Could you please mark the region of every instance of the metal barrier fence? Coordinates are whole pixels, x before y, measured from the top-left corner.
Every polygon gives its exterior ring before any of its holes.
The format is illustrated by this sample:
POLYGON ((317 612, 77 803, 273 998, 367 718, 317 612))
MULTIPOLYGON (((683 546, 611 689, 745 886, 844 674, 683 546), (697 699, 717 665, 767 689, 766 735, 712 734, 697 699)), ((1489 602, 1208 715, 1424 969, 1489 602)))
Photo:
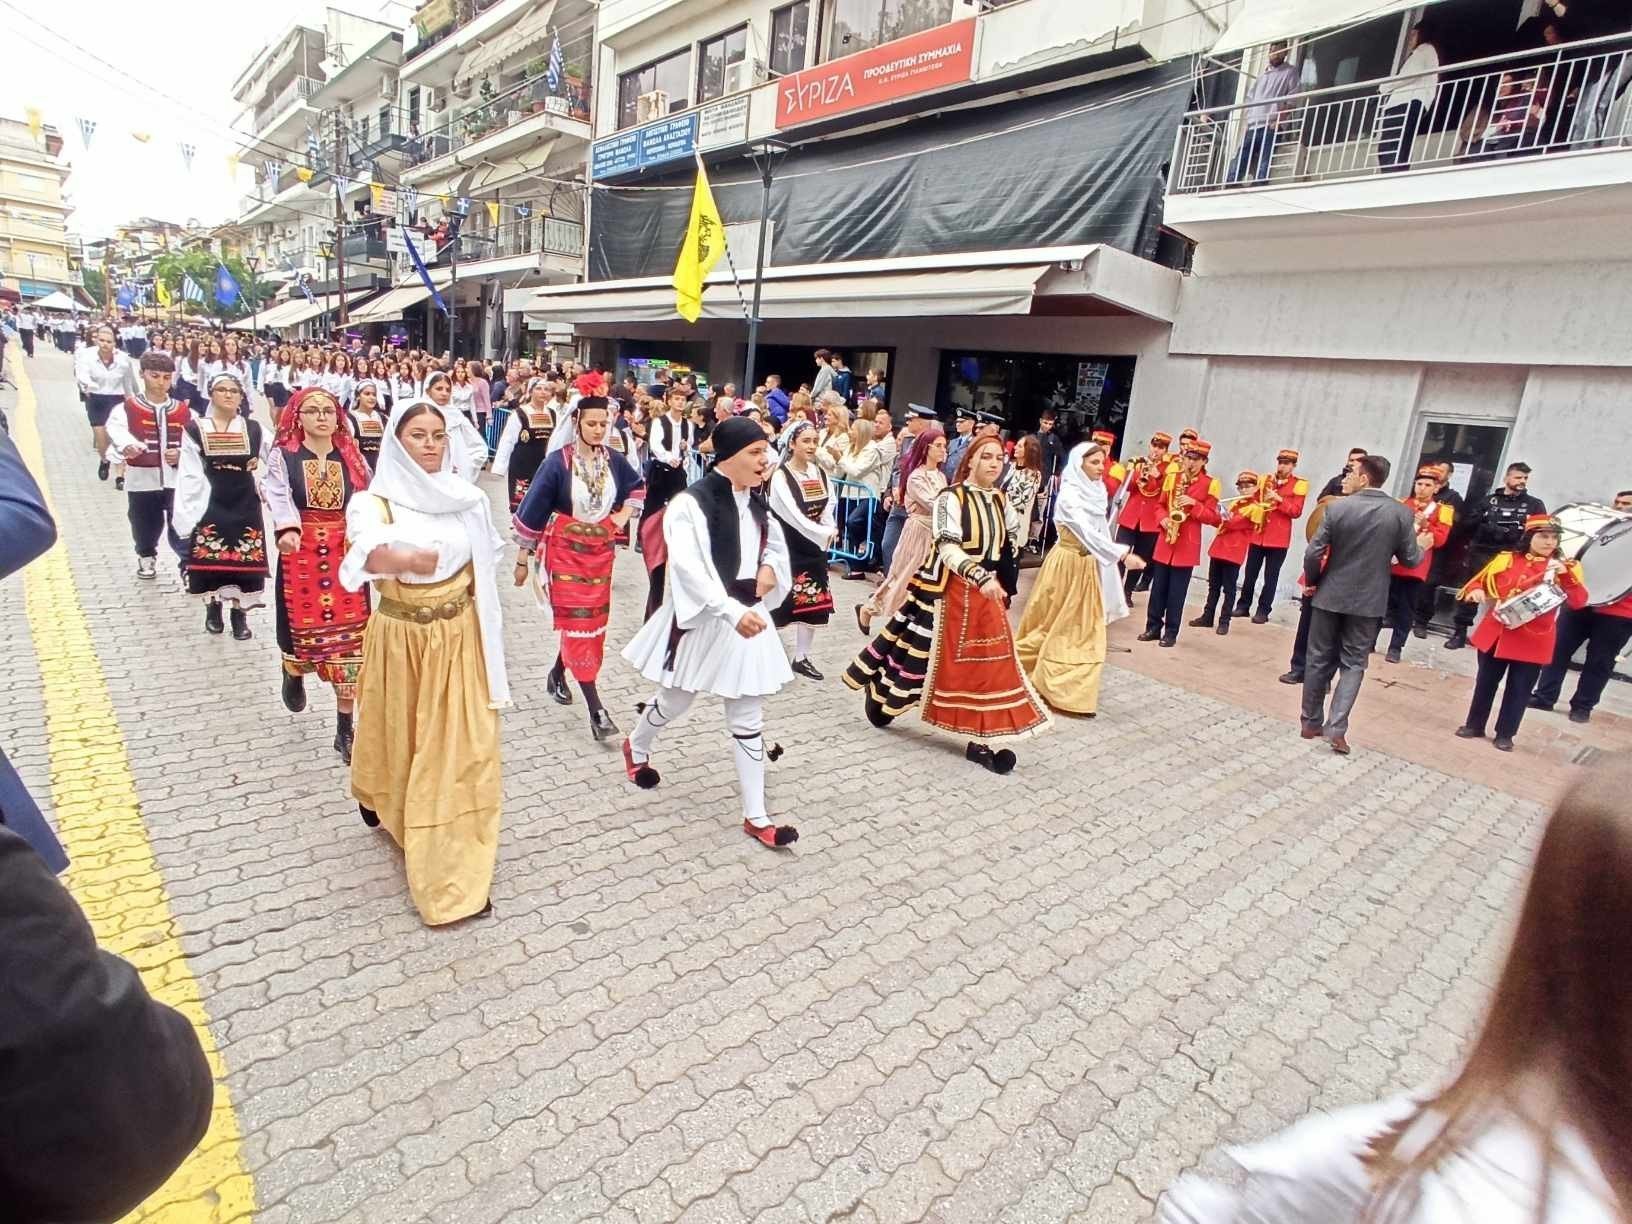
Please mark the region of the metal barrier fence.
POLYGON ((871 563, 876 559, 875 523, 879 522, 882 511, 879 497, 870 487, 862 483, 833 478, 830 482, 833 496, 845 515, 839 521, 839 533, 828 553, 829 562, 848 561, 871 563), (860 537, 856 547, 852 547, 852 534, 849 524, 849 509, 858 503, 866 507, 862 528, 853 533, 860 537))
POLYGON ((502 408, 495 405, 489 416, 485 434, 485 439, 491 456, 496 451, 499 440, 502 436, 506 424, 512 410, 507 408, 502 408))
POLYGON ((1184 194, 1286 182, 1316 182, 1374 176, 1399 171, 1632 145, 1632 49, 1625 34, 1537 51, 1528 51, 1443 67, 1436 73, 1417 74, 1290 95, 1276 101, 1216 108, 1189 113, 1178 133, 1168 186, 1173 194, 1184 194))

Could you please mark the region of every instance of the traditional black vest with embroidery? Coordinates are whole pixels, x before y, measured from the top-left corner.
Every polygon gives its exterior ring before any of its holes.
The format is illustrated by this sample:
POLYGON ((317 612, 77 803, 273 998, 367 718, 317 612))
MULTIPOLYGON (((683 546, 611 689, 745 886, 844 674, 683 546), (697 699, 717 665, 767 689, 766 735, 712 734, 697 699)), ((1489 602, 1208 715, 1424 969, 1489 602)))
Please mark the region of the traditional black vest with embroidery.
MULTIPOLYGON (((750 606, 758 600, 755 578, 738 579, 742 559, 737 506, 730 481, 719 473, 710 473, 686 490, 698 502, 708 528, 710 553, 717 574, 733 597, 750 606)), ((759 532, 759 561, 763 559, 768 537, 768 508, 763 494, 756 490, 750 494, 748 503, 750 515, 759 532)))
POLYGON ((331 474, 337 469, 339 482, 338 499, 334 496, 335 490, 329 489, 308 488, 306 468, 309 463, 315 467, 319 461, 311 451, 303 446, 292 453, 279 447, 275 449, 275 458, 281 458, 288 472, 290 493, 294 504, 300 510, 321 510, 344 511, 355 491, 348 472, 338 449, 331 451, 326 460, 331 474))

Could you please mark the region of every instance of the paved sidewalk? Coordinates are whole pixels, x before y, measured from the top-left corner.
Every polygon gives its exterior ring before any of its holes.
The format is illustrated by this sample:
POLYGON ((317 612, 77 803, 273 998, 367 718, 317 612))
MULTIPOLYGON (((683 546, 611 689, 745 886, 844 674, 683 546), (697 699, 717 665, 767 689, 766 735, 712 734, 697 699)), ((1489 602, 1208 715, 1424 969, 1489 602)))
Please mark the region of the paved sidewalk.
MULTIPOLYGON (((1178 651, 1114 656, 1100 715, 1021 746, 1019 770, 1000 780, 962 761, 961 747, 916 725, 875 732, 837 676, 859 641, 845 609, 817 639, 824 684, 800 680, 768 704, 769 734, 788 750, 771 775, 772 808, 802 826, 796 853, 775 857, 741 836, 718 703, 703 702, 664 744, 662 789, 640 793, 624 783, 616 750, 590 742, 581 705, 562 711, 542 693, 555 638, 524 592, 508 591, 506 634, 517 707, 504 720, 506 808, 492 919, 431 932, 415 916, 390 839, 360 825, 332 750, 331 700, 316 685, 304 716, 282 709, 270 615, 256 613, 252 643, 207 636, 168 564, 155 584, 137 584, 120 495, 97 481, 66 358, 47 353, 29 366, 68 564, 122 736, 169 913, 219 1047, 260 1222, 403 1221, 1140 1221, 1171 1177, 1220 1143, 1260 1136, 1307 1112, 1427 1082, 1452 1065, 1478 1013, 1556 771, 1514 790, 1495 770, 1524 771, 1530 758, 1423 760, 1381 729, 1396 700, 1437 734, 1445 712, 1368 681, 1348 761, 1296 739, 1273 676, 1204 684, 1215 650, 1269 652, 1266 638, 1185 636, 1178 651)), ((42 797, 55 763, 40 671, 17 578, 0 586, 6 748, 42 797)), ((629 639, 645 587, 638 557, 619 557, 612 644, 629 639)), ((644 687, 614 658, 602 687, 626 727, 644 687)), ((248 1203, 203 1195, 156 1218, 248 1219, 248 1203)))

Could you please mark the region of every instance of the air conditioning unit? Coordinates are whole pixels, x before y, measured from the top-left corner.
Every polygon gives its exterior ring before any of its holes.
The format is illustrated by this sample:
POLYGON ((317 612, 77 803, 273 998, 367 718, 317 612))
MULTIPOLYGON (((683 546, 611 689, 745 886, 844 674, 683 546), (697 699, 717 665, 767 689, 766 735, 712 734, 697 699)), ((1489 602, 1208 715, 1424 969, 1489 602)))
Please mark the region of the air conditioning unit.
POLYGON ((387 75, 381 78, 379 85, 379 98, 389 101, 395 101, 398 93, 398 80, 394 77, 387 75))
POLYGON ((761 61, 746 59, 726 67, 724 82, 724 93, 728 95, 748 91, 765 80, 765 64, 761 61))
POLYGON ((665 117, 669 114, 669 96, 666 91, 655 90, 637 97, 636 118, 637 123, 644 123, 665 117))

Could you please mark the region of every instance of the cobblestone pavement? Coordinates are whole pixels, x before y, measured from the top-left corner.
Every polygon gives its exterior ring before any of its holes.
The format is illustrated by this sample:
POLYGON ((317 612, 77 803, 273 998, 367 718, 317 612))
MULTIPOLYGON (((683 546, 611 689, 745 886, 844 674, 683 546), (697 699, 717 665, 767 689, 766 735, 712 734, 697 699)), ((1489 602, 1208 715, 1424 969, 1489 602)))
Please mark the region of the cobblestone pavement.
MULTIPOLYGON (((301 717, 282 709, 270 616, 256 613, 252 643, 207 636, 170 570, 155 584, 136 583, 120 494, 97 482, 66 359, 47 353, 29 365, 55 506, 94 654, 71 671, 39 664, 20 579, 0 585, 6 745, 39 795, 70 801, 61 725, 42 726, 53 685, 107 685, 163 891, 129 936, 135 946, 174 936, 187 959, 153 969, 194 981, 226 1070, 238 1162, 255 1187, 171 1194, 153 1218, 400 1221, 1131 1221, 1146 1218, 1164 1184, 1220 1143, 1264 1134, 1307 1111, 1421 1083, 1451 1064, 1477 1016, 1542 812, 1536 802, 1378 750, 1344 760, 1301 743, 1281 718, 1124 669, 1110 672, 1098 720, 1064 720, 1001 780, 963 762, 960 745, 912 727, 874 732, 836 676, 859 639, 842 615, 817 639, 824 684, 800 680, 769 704, 770 733, 788 749, 772 774, 772 808, 802 826, 797 853, 776 857, 742 838, 718 706, 704 703, 664 743, 662 790, 638 793, 623 782, 616 752, 590 742, 581 705, 562 711, 542 694, 555 639, 521 592, 508 592, 507 635, 518 708, 504 718, 506 808, 492 919, 434 931, 420 926, 389 839, 360 825, 331 747, 330 700, 319 688, 301 717)), ((620 556, 613 643, 633 632, 643 575, 620 556)), ((643 687, 614 659, 602 685, 625 724, 643 687)), ((82 898, 100 888, 91 865, 71 879, 82 898)))

